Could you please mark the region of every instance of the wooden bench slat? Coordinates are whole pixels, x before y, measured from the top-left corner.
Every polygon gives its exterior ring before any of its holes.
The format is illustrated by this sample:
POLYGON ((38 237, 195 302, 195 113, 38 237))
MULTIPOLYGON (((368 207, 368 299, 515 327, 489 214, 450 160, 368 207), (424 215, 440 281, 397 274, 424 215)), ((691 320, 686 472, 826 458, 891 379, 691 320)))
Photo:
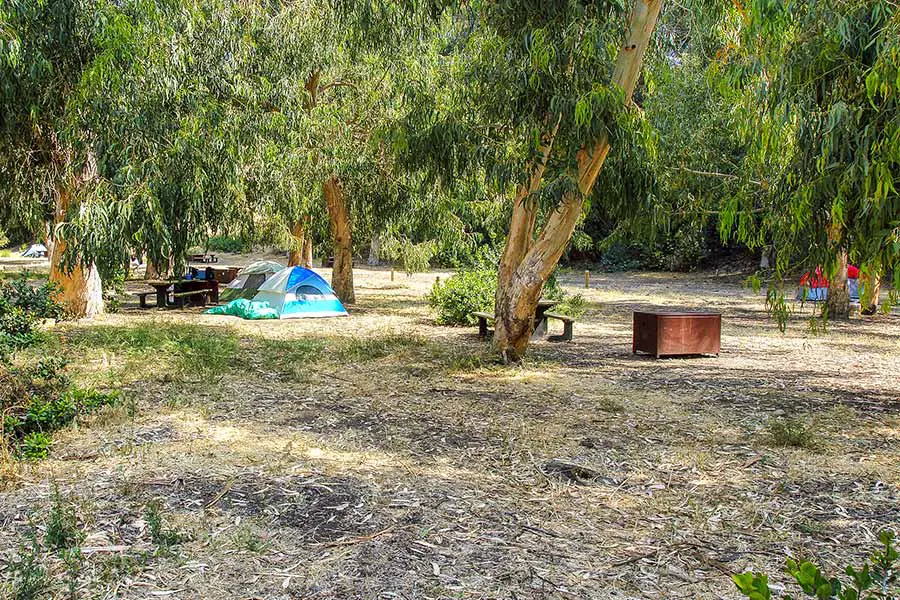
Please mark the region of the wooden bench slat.
POLYGON ((495 315, 489 313, 483 312, 474 312, 473 315, 480 318, 484 318, 488 319, 493 320, 495 319, 495 315))
POLYGON ((566 315, 554 313, 546 312, 543 314, 547 317, 556 319, 560 320, 564 322, 574 322, 576 319, 573 317, 566 315))
POLYGON ((575 318, 567 315, 556 313, 545 312, 544 317, 555 319, 562 321, 564 325, 564 331, 562 335, 558 336, 551 336, 547 339, 550 341, 571 341, 573 338, 573 325, 575 321, 575 318))

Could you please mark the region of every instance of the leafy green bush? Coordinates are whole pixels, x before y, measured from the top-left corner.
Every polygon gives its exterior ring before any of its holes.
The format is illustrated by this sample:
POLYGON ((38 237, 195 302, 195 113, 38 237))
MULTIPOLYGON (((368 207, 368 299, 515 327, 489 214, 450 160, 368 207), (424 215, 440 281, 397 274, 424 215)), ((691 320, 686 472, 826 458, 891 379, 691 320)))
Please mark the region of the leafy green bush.
POLYGON ((0 364, 0 411, 3 415, 2 428, 2 443, 10 447, 22 458, 39 459, 46 457, 50 444, 50 433, 69 424, 80 416, 92 413, 105 406, 112 405, 119 401, 119 393, 107 393, 70 387, 71 383, 65 373, 65 359, 50 356, 41 358, 34 364, 18 367, 0 364))
POLYGON ((582 294, 574 294, 563 299, 561 303, 553 308, 552 312, 566 315, 577 318, 583 315, 587 308, 587 303, 582 294))
POLYGON ((16 279, 9 281, 0 281, 0 355, 35 345, 40 338, 38 326, 41 319, 59 319, 62 315, 62 307, 52 299, 56 288, 49 282, 34 288, 29 282, 27 275, 21 275, 16 279))
MULTIPOLYGON (((890 531, 882 531, 879 536, 880 548, 870 556, 860 570, 848 565, 844 571, 849 580, 841 581, 838 577, 825 575, 821 569, 811 562, 787 559, 785 571, 796 583, 805 596, 825 600, 895 600, 900 597, 900 568, 898 552, 894 546, 894 533, 890 531)), ((773 595, 768 582, 768 576, 760 573, 745 572, 732 577, 739 591, 752 600, 770 600, 773 595)), ((793 600, 793 596, 785 594, 782 600, 793 600)))
POLYGON ((252 251, 252 243, 241 238, 229 236, 213 236, 207 241, 206 248, 211 251, 233 253, 247 253, 252 251))
POLYGON ((63 307, 55 301, 54 297, 58 290, 56 285, 49 281, 37 286, 31 285, 31 279, 28 273, 22 273, 13 280, 0 282, 0 296, 9 302, 10 306, 16 306, 27 312, 34 314, 36 318, 45 319, 60 319, 63 315, 63 307))
MULTIPOLYGON (((481 267, 482 268, 460 271, 443 281, 436 282, 428 296, 429 305, 436 311, 438 324, 447 325, 473 325, 478 320, 472 316, 472 312, 486 312, 493 313, 497 284, 497 273, 495 268, 481 267)), ((565 299, 565 293, 559 284, 554 272, 545 284, 542 297, 546 299, 561 300, 565 299)))
POLYGON ((25 435, 19 445, 19 454, 23 459, 30 460, 42 460, 48 457, 50 448, 52 441, 49 435, 43 432, 38 431, 34 431, 25 435))
POLYGON ((493 312, 495 294, 497 283, 497 274, 495 270, 480 269, 461 271, 443 281, 436 282, 428 296, 429 305, 437 312, 437 323, 444 325, 461 325, 474 324, 476 320, 471 313, 480 311, 493 312))

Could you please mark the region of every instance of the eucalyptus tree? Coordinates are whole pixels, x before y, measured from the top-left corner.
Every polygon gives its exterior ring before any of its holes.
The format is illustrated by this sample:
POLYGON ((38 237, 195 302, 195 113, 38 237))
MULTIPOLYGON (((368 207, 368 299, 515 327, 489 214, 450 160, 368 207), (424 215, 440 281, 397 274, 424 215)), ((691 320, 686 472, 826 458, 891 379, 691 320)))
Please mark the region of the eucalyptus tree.
POLYGON ((63 301, 70 314, 91 316, 103 311, 101 282, 97 269, 91 262, 73 262, 66 259, 67 244, 59 230, 68 219, 83 210, 81 201, 99 186, 96 155, 79 151, 75 143, 78 133, 73 123, 78 119, 72 105, 89 93, 94 82, 88 75, 103 58, 102 41, 113 41, 118 34, 100 15, 104 8, 102 3, 91 0, 4 1, 0 6, 0 209, 6 222, 45 236, 51 248, 51 279, 60 286, 63 301))
MULTIPOLYGON (((735 3, 726 33, 733 42, 721 58, 722 68, 718 75, 724 91, 743 103, 744 133, 750 143, 751 157, 761 162, 777 156, 782 167, 771 174, 771 187, 760 224, 773 238, 778 249, 777 272, 779 281, 798 261, 807 265, 824 264, 832 282, 829 292, 828 316, 847 314, 849 301, 844 285, 847 261, 857 262, 872 284, 893 269, 895 285, 900 283, 900 195, 895 184, 900 167, 900 111, 898 105, 900 62, 900 26, 897 3, 889 0, 848 1, 842 0, 779 2, 755 0, 744 6, 735 3)), ((759 243, 760 237, 754 229, 741 236, 750 243, 759 243)), ((872 294, 879 286, 868 284, 864 301, 878 303, 872 294)), ((769 291, 776 304, 783 297, 777 285, 769 291)))
POLYGON ((134 42, 133 61, 124 68, 117 62, 101 74, 96 93, 83 98, 81 127, 90 134, 85 141, 103 158, 101 172, 111 184, 112 194, 93 196, 87 218, 72 223, 83 241, 81 251, 99 256, 103 247, 121 249, 128 246, 147 252, 151 264, 182 264, 189 247, 203 242, 214 230, 242 231, 249 237, 259 223, 260 207, 269 196, 296 192, 273 177, 286 174, 271 167, 281 157, 277 145, 292 138, 301 101, 299 85, 291 70, 296 63, 284 57, 297 50, 290 34, 290 15, 277 7, 258 2, 236 3, 219 0, 196 2, 119 2, 117 17, 134 42), (113 226, 99 232, 95 224, 100 215, 113 226))
POLYGON ((632 210, 639 211, 651 183, 648 173, 635 170, 636 178, 618 178, 623 189, 595 193, 595 185, 612 148, 617 148, 616 168, 630 169, 632 163, 652 158, 652 135, 646 122, 631 102, 662 4, 660 0, 636 0, 632 3, 571 1, 539 3, 508 0, 500 2, 457 3, 438 25, 447 32, 439 42, 444 48, 433 72, 421 73, 421 85, 408 91, 410 139, 401 140, 400 148, 413 156, 433 156, 444 181, 483 173, 492 192, 509 198, 510 216, 504 251, 499 263, 494 343, 507 361, 519 360, 525 352, 534 326, 534 311, 545 284, 572 237, 588 201, 604 201, 604 194, 620 199, 633 195, 632 210))
POLYGON ((521 69, 515 78, 527 77, 526 98, 532 97, 531 109, 539 121, 533 125, 533 153, 526 168, 526 179, 517 185, 506 246, 500 262, 496 310, 495 344, 506 360, 518 360, 524 353, 534 327, 534 312, 544 285, 566 248, 613 143, 624 141, 617 131, 635 116, 628 112, 641 68, 662 4, 661 0, 635 0, 626 20, 620 5, 611 3, 548 5, 540 7, 537 14, 528 15, 509 31, 504 25, 497 29, 505 48, 519 53, 521 69), (558 201, 535 239, 537 192, 559 185, 558 201), (555 181, 543 182, 553 153, 564 155, 555 181))

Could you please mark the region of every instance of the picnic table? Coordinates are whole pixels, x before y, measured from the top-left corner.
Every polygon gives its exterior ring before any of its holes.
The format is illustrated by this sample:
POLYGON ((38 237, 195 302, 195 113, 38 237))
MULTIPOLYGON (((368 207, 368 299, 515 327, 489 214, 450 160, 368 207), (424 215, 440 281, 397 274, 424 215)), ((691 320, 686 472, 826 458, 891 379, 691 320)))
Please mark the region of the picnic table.
MULTIPOLYGON (((548 312, 554 307, 561 303, 556 300, 542 299, 539 300, 535 310, 535 327, 531 337, 533 341, 541 340, 546 338, 548 334, 548 322, 550 318, 568 318, 561 315, 554 315, 548 312)), ((494 319, 494 314, 477 312, 473 314, 479 319, 479 336, 485 339, 488 335, 487 322, 494 319)), ((567 325, 567 337, 564 339, 571 339, 571 325, 567 325)))
MULTIPOLYGON (((218 281, 214 280, 193 279, 187 280, 182 279, 169 281, 151 280, 146 282, 150 287, 154 288, 156 296, 156 307, 161 308, 183 306, 184 299, 190 298, 190 293, 206 290, 211 303, 217 304, 219 300, 219 292, 218 281), (173 301, 169 301, 169 292, 173 293, 173 301)), ((142 307, 146 306, 142 298, 142 307)))
POLYGON ((218 262, 218 257, 214 254, 194 254, 189 256, 190 262, 198 262, 206 264, 218 262))

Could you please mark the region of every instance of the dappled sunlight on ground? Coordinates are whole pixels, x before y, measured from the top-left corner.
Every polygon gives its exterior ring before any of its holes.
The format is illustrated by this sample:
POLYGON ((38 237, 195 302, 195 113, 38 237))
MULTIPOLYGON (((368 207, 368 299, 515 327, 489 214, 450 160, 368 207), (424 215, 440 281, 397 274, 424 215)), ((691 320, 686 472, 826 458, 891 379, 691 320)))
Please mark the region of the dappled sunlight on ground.
POLYGON ((797 320, 782 335, 765 314, 761 301, 732 276, 649 274, 594 274, 591 290, 582 290, 583 272, 561 274, 567 291, 588 301, 571 344, 536 343, 524 365, 504 368, 470 329, 434 326, 424 296, 440 272, 412 275, 358 268, 358 304, 347 319, 250 322, 201 314, 199 310, 160 312, 128 306, 119 314, 59 328, 76 377, 98 385, 121 385, 133 409, 117 406, 58 436, 50 460, 24 466, 18 485, 0 497, 0 547, 17 548, 34 526, 44 527, 55 487, 75 508, 95 551, 86 554, 81 583, 85 597, 254 598, 736 598, 727 575, 752 568, 780 574, 785 552, 816 555, 829 566, 858 560, 871 546, 878 529, 900 523, 900 352, 899 318, 892 315, 832 324, 828 335, 813 335, 797 320), (724 347, 719 357, 656 359, 631 355, 631 311, 652 306, 722 310, 724 347), (157 499, 167 524, 185 534, 182 542, 162 553, 149 532, 145 510, 157 499), (547 467, 553 459, 591 468, 590 480, 570 479, 547 467))

